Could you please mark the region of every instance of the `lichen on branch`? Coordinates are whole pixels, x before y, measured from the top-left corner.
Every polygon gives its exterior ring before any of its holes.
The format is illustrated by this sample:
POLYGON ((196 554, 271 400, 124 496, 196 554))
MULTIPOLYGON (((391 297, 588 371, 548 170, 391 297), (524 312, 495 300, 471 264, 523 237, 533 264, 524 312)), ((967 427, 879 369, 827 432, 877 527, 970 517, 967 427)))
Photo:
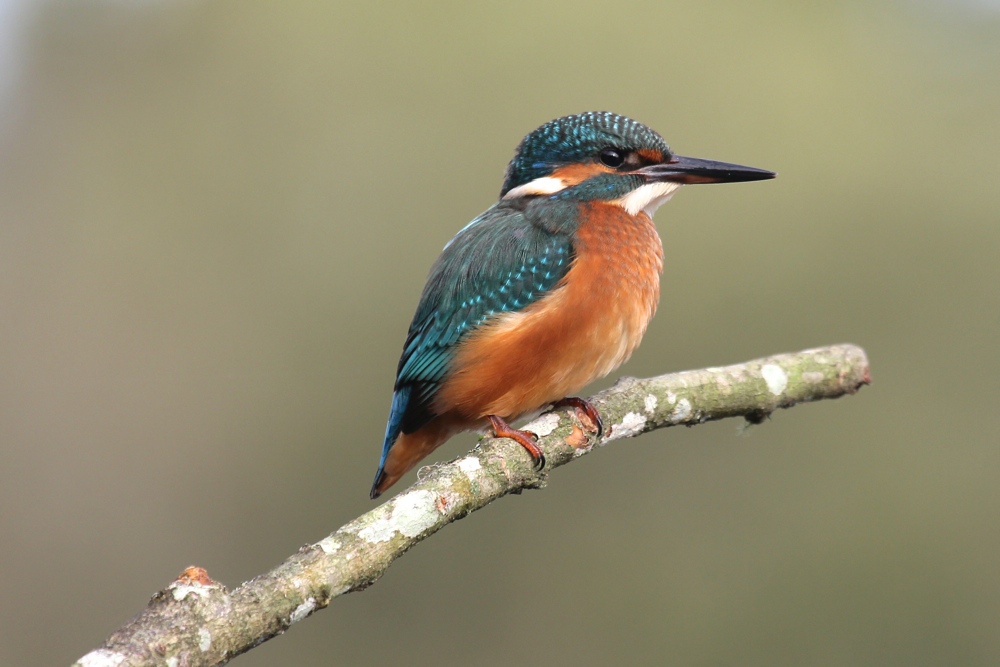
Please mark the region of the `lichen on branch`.
POLYGON ((174 667, 219 665, 285 631, 344 593, 361 590, 373 584, 401 554, 447 525, 508 494, 545 486, 550 471, 608 443, 667 426, 697 424, 739 415, 757 425, 778 408, 851 394, 871 381, 865 351, 853 345, 838 345, 765 358, 730 366, 675 373, 647 379, 623 378, 612 387, 588 399, 599 411, 607 428, 598 441, 594 426, 581 409, 561 409, 542 415, 524 428, 537 434, 548 464, 539 472, 521 445, 507 439, 488 438, 464 457, 423 469, 416 484, 313 545, 305 547, 276 568, 229 592, 200 568, 188 568, 175 582, 154 596, 145 610, 109 637, 103 645, 74 663, 80 667, 119 667, 147 665, 174 667))

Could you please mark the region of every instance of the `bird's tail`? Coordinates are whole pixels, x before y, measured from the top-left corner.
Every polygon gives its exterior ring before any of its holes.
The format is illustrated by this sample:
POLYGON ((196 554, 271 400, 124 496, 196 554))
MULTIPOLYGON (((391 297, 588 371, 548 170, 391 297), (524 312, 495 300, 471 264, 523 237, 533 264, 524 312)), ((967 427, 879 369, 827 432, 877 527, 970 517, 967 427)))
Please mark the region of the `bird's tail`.
POLYGON ((377 498, 425 457, 455 434, 467 428, 448 417, 436 417, 413 433, 402 433, 402 417, 409 399, 410 387, 403 387, 395 392, 386 431, 382 456, 370 494, 371 499, 377 498))
POLYGON ((411 392, 411 386, 405 386, 394 391, 390 414, 386 429, 382 454, 379 465, 370 494, 371 499, 376 499, 392 482, 382 486, 387 476, 385 469, 389 453, 401 433, 402 423, 411 392))

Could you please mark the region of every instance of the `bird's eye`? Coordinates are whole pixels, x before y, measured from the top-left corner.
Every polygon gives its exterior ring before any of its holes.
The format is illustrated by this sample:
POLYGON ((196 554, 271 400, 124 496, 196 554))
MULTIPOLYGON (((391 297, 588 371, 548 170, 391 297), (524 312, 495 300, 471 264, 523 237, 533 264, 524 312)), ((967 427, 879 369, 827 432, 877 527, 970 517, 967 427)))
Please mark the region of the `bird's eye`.
POLYGON ((625 159, 622 153, 617 150, 609 148, 601 151, 599 158, 602 164, 612 168, 618 168, 623 164, 625 159))

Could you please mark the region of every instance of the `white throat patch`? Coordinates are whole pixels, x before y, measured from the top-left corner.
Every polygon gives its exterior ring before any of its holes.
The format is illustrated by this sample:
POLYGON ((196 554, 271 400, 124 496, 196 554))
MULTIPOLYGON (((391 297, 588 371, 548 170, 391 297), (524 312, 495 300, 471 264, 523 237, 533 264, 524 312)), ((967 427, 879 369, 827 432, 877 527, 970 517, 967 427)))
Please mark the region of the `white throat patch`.
POLYGON ((631 215, 636 215, 643 210, 651 219, 656 211, 663 203, 669 200, 683 184, 671 182, 656 182, 643 185, 624 196, 611 202, 621 207, 631 215))

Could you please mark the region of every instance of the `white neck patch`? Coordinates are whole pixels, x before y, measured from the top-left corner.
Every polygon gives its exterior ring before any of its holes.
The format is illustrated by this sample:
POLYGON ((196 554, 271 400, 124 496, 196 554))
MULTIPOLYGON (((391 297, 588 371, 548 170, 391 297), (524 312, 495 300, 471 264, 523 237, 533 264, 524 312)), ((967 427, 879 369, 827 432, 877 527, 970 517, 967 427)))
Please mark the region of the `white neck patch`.
MULTIPOLYGON (((641 211, 645 212, 651 219, 659 206, 669 200, 682 184, 671 182, 656 182, 643 185, 611 203, 618 205, 631 215, 636 215, 641 211)), ((504 195, 504 199, 508 199, 532 195, 547 195, 560 192, 570 185, 561 179, 552 177, 541 177, 512 189, 504 195)))
POLYGON ((640 211, 645 212, 651 219, 658 207, 669 200, 683 184, 671 182, 655 182, 643 185, 624 196, 611 202, 623 208, 629 215, 637 215, 640 211))
POLYGON ((504 199, 508 199, 531 195, 554 194, 566 188, 567 184, 562 180, 558 178, 548 177, 541 177, 521 185, 510 190, 504 195, 504 199))

